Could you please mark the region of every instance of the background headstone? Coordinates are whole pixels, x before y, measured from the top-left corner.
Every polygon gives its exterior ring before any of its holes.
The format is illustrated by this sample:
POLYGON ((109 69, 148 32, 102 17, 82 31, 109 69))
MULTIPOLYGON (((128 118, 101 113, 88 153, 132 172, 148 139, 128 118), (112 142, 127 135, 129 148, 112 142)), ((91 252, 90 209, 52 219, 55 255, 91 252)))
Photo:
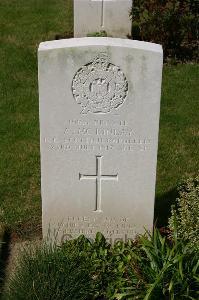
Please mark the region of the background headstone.
POLYGON ((162 68, 162 46, 155 44, 122 39, 104 38, 83 38, 46 42, 39 45, 39 83, 40 105, 41 159, 41 173, 43 220, 43 233, 46 237, 50 228, 51 232, 59 230, 58 239, 73 238, 83 234, 91 238, 100 230, 111 243, 119 239, 125 240, 133 237, 138 233, 144 232, 144 228, 152 230, 153 222, 156 170, 162 68))
POLYGON ((74 37, 86 37, 90 33, 105 31, 107 32, 108 36, 121 38, 125 38, 131 34, 131 27, 132 23, 129 16, 132 5, 132 0, 74 0, 74 37))

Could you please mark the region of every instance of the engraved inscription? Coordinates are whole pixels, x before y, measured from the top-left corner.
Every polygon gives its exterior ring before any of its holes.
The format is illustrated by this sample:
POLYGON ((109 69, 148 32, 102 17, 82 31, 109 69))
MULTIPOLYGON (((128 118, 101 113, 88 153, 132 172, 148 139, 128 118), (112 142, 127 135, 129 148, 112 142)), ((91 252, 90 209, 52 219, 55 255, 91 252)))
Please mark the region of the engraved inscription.
POLYGON ((103 156, 96 156, 96 175, 84 175, 79 173, 79 180, 85 180, 83 179, 90 180, 95 180, 96 182, 96 196, 95 209, 94 211, 98 212, 102 212, 101 207, 101 181, 104 180, 113 180, 118 181, 118 174, 114 175, 102 175, 102 170, 101 172, 102 164, 102 160, 103 156))
POLYGON ((98 119, 91 120, 85 119, 68 119, 64 125, 61 134, 54 136, 50 136, 44 137, 44 142, 48 146, 50 150, 59 151, 65 151, 69 152, 74 151, 91 151, 100 153, 102 151, 137 152, 147 152, 151 150, 153 146, 154 142, 150 137, 138 135, 132 127, 128 123, 126 120, 114 120, 114 121, 98 119))
POLYGON ((113 109, 117 108, 123 104, 127 96, 128 88, 128 83, 126 78, 120 67, 117 66, 109 62, 109 56, 105 53, 100 53, 94 60, 80 68, 75 75, 72 82, 72 92, 75 99, 77 103, 81 105, 82 109, 81 114, 87 114, 88 112, 95 113, 108 113, 113 109))
POLYGON ((62 224, 63 228, 62 233, 64 234, 61 238, 62 241, 69 239, 75 238, 81 234, 83 234, 91 239, 95 239, 95 236, 99 229, 100 226, 101 231, 105 237, 108 243, 114 244, 116 241, 122 240, 126 242, 132 239, 137 234, 135 225, 132 219, 128 217, 123 216, 119 217, 114 217, 99 215, 94 215, 90 216, 66 216, 66 220, 64 224, 62 224))

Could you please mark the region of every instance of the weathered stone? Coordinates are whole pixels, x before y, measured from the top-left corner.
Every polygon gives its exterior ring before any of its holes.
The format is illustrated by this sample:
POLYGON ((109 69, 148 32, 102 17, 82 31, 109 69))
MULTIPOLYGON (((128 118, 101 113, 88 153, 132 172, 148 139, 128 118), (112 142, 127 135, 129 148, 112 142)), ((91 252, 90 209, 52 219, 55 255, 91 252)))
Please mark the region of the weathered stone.
POLYGON ((107 38, 83 38, 46 42, 39 45, 39 84, 40 106, 41 152, 41 173, 43 217, 43 233, 46 237, 50 228, 52 237, 58 229, 58 240, 76 237, 83 233, 92 239, 98 230, 103 233, 110 242, 132 238, 138 233, 142 233, 146 227, 149 231, 153 225, 153 221, 155 186, 161 85, 162 62, 162 49, 160 45, 130 40, 107 38))
POLYGON ((125 38, 131 34, 131 25, 130 12, 132 5, 132 0, 74 0, 74 37, 86 37, 87 35, 95 32, 106 31, 107 35, 112 37, 125 38))

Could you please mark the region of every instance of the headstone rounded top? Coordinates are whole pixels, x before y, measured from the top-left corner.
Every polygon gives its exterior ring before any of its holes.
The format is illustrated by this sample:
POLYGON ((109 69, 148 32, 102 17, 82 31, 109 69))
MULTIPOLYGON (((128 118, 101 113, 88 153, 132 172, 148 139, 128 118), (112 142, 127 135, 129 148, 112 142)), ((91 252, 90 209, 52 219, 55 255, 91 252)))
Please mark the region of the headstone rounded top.
POLYGON ((141 41, 126 39, 117 38, 105 37, 85 37, 81 38, 74 38, 66 39, 41 42, 39 46, 39 52, 44 51, 61 49, 66 48, 76 47, 78 48, 83 46, 87 47, 92 46, 105 46, 116 47, 129 48, 148 51, 158 52, 162 54, 163 50, 162 49, 162 45, 153 43, 141 41))

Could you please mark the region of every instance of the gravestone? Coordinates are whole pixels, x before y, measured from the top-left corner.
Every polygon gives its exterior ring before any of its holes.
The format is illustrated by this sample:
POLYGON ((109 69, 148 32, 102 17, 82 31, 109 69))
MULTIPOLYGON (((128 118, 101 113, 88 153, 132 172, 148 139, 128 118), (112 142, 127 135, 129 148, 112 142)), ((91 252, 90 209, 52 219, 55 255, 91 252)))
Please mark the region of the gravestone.
POLYGON ((98 231, 102 232, 110 243, 120 240, 127 240, 134 237, 138 233, 143 233, 145 229, 152 230, 153 221, 158 135, 161 86, 162 62, 162 47, 156 44, 124 39, 102 38, 84 38, 45 42, 39 45, 39 87, 40 109, 41 163, 41 179, 43 218, 43 235, 47 237, 49 230, 52 238, 57 232, 57 240, 73 238, 83 234, 92 239, 98 231))
POLYGON ((132 5, 132 0, 74 0, 74 37, 86 37, 90 33, 105 31, 107 32, 108 36, 121 38, 125 38, 131 34, 131 27, 130 12, 132 5))

